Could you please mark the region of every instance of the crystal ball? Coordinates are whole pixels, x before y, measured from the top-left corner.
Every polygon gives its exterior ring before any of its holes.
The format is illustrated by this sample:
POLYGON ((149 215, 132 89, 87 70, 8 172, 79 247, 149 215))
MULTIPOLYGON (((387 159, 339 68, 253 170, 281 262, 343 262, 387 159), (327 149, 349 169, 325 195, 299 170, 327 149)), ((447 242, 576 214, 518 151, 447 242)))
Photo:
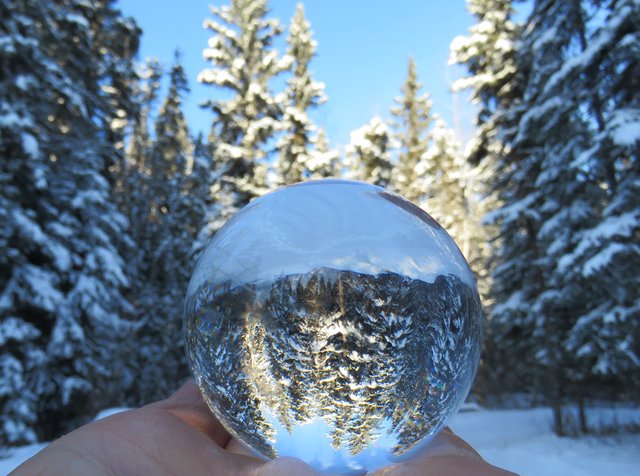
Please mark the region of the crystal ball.
POLYGON ((189 284, 185 307, 186 348, 192 372, 207 405, 229 432, 264 458, 293 455, 321 471, 350 473, 368 471, 408 458, 425 445, 445 425, 466 398, 477 369, 480 349, 482 312, 475 280, 462 254, 448 234, 430 215, 403 197, 370 184, 341 180, 321 180, 287 186, 253 201, 233 217, 215 235, 200 256, 189 284))

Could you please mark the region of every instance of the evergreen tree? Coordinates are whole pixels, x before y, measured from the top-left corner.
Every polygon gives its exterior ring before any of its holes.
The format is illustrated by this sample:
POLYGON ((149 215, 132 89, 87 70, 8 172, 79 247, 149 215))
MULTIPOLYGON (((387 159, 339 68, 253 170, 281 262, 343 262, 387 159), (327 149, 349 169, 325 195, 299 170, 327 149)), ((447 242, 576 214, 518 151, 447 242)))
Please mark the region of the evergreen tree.
MULTIPOLYGON (((514 12, 511 0, 467 0, 467 8, 477 19, 477 23, 471 27, 469 37, 455 37, 451 45, 450 64, 463 64, 469 72, 468 76, 454 82, 454 91, 467 89, 471 90, 473 100, 480 108, 477 115, 475 136, 467 148, 465 155, 472 168, 466 166, 470 179, 468 183, 468 197, 477 197, 469 202, 471 215, 479 219, 500 205, 498 194, 499 187, 496 183, 499 179, 497 165, 505 150, 505 144, 500 132, 513 128, 511 117, 505 113, 507 108, 521 96, 516 64, 516 45, 522 28, 511 20, 514 12)), ((473 269, 477 276, 483 302, 490 313, 494 300, 489 292, 492 271, 494 267, 492 256, 499 245, 499 233, 496 227, 485 221, 482 227, 477 227, 475 233, 476 239, 472 247, 476 251, 471 258, 473 269)), ((486 349, 485 358, 491 354, 491 349, 486 349)))
MULTIPOLYGON (((474 165, 469 194, 479 199, 470 202, 475 217, 481 218, 499 207, 503 176, 499 166, 507 150, 505 132, 514 130, 514 120, 506 110, 522 96, 516 60, 516 44, 522 29, 512 21, 513 9, 511 0, 467 0, 467 8, 477 19, 468 36, 455 38, 451 45, 450 63, 464 64, 470 75, 454 83, 454 90, 471 89, 473 101, 480 106, 476 121, 476 135, 467 148, 466 155, 468 162, 474 165)), ((499 248, 502 242, 500 231, 490 220, 484 219, 482 228, 478 229, 476 250, 479 254, 470 259, 478 278, 481 294, 489 316, 484 350, 479 375, 480 392, 492 391, 496 392, 514 390, 523 383, 521 377, 531 367, 530 363, 522 359, 512 359, 511 355, 521 355, 520 348, 527 340, 516 330, 512 336, 519 340, 514 347, 502 340, 509 332, 494 325, 491 317, 499 292, 487 292, 495 287, 492 283, 499 248), (523 363, 516 368, 513 364, 507 368, 505 362, 523 363)), ((520 246, 526 252, 526 243, 520 246)), ((517 300, 509 303, 516 304, 517 300)))
POLYGON ((309 179, 320 179, 340 176, 340 158, 338 153, 335 149, 330 149, 324 128, 319 128, 317 134, 313 139, 313 148, 310 152, 310 157, 307 166, 309 175, 309 179))
POLYGON ((416 68, 414 60, 409 58, 407 78, 402 88, 403 97, 394 98, 398 107, 392 109, 392 114, 397 118, 394 127, 395 131, 394 135, 399 144, 398 160, 394 172, 392 186, 401 194, 413 202, 418 202, 421 197, 421 191, 416 187, 417 175, 417 166, 428 148, 427 130, 432 120, 431 115, 431 103, 428 95, 420 95, 421 84, 417 78, 416 68))
POLYGON ((313 40, 309 22, 304 18, 304 7, 300 2, 291 23, 287 40, 288 46, 287 54, 292 62, 292 76, 288 81, 288 86, 285 92, 288 100, 285 104, 281 127, 284 132, 278 143, 279 156, 278 161, 279 183, 284 184, 295 183, 307 178, 311 175, 308 162, 312 160, 311 146, 312 142, 311 133, 316 129, 307 114, 308 109, 316 107, 325 101, 324 90, 324 84, 314 81, 309 70, 309 65, 315 54, 317 42, 313 40))
MULTIPOLYGON (((558 71, 552 71, 545 84, 539 102, 564 112, 579 127, 573 138, 565 139, 564 147, 558 146, 557 157, 574 143, 574 152, 554 168, 546 164, 544 178, 557 183, 561 166, 568 167, 573 182, 554 196, 564 198, 565 209, 556 209, 540 232, 541 241, 551 259, 549 276, 559 300, 551 295, 541 304, 563 312, 564 324, 560 344, 567 361, 561 364, 571 372, 565 377, 570 386, 560 403, 572 398, 583 409, 585 398, 591 397, 603 381, 627 396, 637 396, 640 380, 640 346, 636 324, 640 309, 640 283, 634 271, 640 261, 636 238, 640 227, 640 205, 637 199, 638 187, 640 133, 632 129, 640 116, 640 99, 637 76, 639 69, 636 57, 637 47, 630 46, 637 42, 640 23, 640 6, 635 2, 605 2, 594 4, 583 2, 582 8, 570 12, 573 23, 570 56, 558 71)), ((583 431, 589 431, 585 413, 581 412, 580 426, 583 431)), ((552 9, 560 9, 560 5, 552 5, 552 9)))
POLYGON ((520 26, 511 21, 514 12, 511 0, 467 0, 467 8, 477 19, 477 23, 470 28, 470 34, 466 37, 460 36, 455 38, 451 45, 450 64, 464 64, 469 73, 467 77, 457 80, 454 84, 454 90, 471 89, 473 101, 480 106, 476 122, 476 134, 469 151, 469 158, 473 163, 486 162, 495 162, 495 156, 501 152, 503 145, 498 132, 507 119, 501 112, 521 95, 518 85, 518 71, 516 63, 516 46, 520 33, 520 26))
POLYGON ((350 167, 350 178, 385 187, 389 184, 391 178, 392 164, 389 151, 391 139, 388 127, 379 117, 374 117, 370 123, 351 133, 351 142, 347 149, 350 167))
POLYGON ((537 2, 528 21, 531 27, 525 29, 517 59, 524 78, 522 101, 511 106, 507 112, 517 121, 517 128, 511 135, 503 134, 510 151, 497 165, 501 180, 499 191, 503 205, 490 216, 499 225, 502 244, 498 253, 498 265, 494 273, 496 298, 499 303, 493 310, 493 328, 501 338, 500 347, 519 354, 526 365, 521 371, 533 391, 544 396, 554 407, 556 428, 561 432, 560 408, 567 386, 568 358, 560 343, 574 315, 562 304, 558 290, 553 283, 552 269, 553 255, 547 253, 541 236, 547 226, 546 221, 568 205, 567 198, 576 193, 575 180, 566 166, 585 144, 584 126, 571 109, 557 104, 557 100, 547 104, 538 100, 551 74, 560 68, 566 59, 561 52, 569 50, 576 31, 577 4, 562 2, 537 2))
MULTIPOLYGON (((619 133, 621 124, 633 123, 637 100, 633 85, 615 80, 622 70, 633 78, 637 67, 625 37, 637 34, 638 8, 630 2, 593 4, 586 2, 536 1, 516 54, 521 99, 492 114, 498 120, 504 153, 497 163, 499 178, 495 183, 504 204, 490 216, 500 227, 501 244, 495 276, 495 296, 499 303, 493 310, 493 333, 506 359, 515 352, 526 366, 517 373, 531 383, 531 389, 545 396, 554 408, 554 428, 560 435, 566 432, 563 406, 575 400, 583 409, 584 400, 594 388, 588 382, 606 377, 618 382, 638 374, 637 343, 627 318, 637 315, 637 281, 623 278, 638 257, 631 238, 638 228, 638 203, 628 199, 634 186, 622 186, 623 192, 618 196, 619 184, 632 184, 637 173, 637 134, 619 133), (610 272, 618 279, 613 290, 610 272)), ((581 428, 586 431, 589 427, 582 411, 581 428)))
POLYGON ((434 126, 428 136, 429 146, 414 167, 415 171, 414 185, 419 205, 437 220, 463 250, 470 251, 468 240, 471 238, 467 229, 470 220, 468 202, 466 169, 458 141, 454 134, 439 117, 435 117, 434 126))
POLYGON ((287 68, 289 61, 278 57, 277 51, 273 49, 273 42, 282 33, 278 20, 266 18, 267 12, 266 0, 232 0, 231 5, 222 7, 211 7, 216 20, 205 20, 205 27, 214 32, 203 55, 212 63, 212 67, 201 72, 198 77, 199 82, 213 85, 231 94, 228 99, 207 101, 203 106, 211 109, 215 115, 209 140, 213 150, 215 171, 212 189, 214 208, 209 214, 207 233, 214 232, 232 215, 253 198, 262 194, 266 188, 266 163, 281 114, 280 105, 270 90, 269 82, 287 68))
POLYGON ((138 73, 139 79, 134 86, 134 93, 137 104, 137 114, 131 118, 132 125, 130 138, 125 154, 125 161, 122 168, 117 171, 118 183, 118 198, 121 210, 128 215, 131 225, 131 234, 134 242, 139 245, 131 250, 132 255, 128 260, 136 270, 140 267, 141 252, 146 246, 145 241, 148 235, 148 209, 152 194, 150 187, 150 177, 152 165, 152 150, 153 142, 150 132, 152 116, 156 109, 161 80, 163 74, 162 69, 157 59, 148 59, 138 73))
POLYGON ((0 184, 0 261, 0 342, 1 379, 0 394, 0 444, 15 444, 36 439, 51 439, 103 407, 120 403, 131 384, 129 336, 134 326, 127 319, 132 310, 123 293, 131 281, 122 257, 130 243, 126 218, 116 210, 109 167, 121 160, 121 131, 117 119, 131 113, 128 81, 134 76, 130 57, 136 53, 139 31, 131 20, 122 18, 110 1, 90 3, 75 1, 53 4, 31 0, 0 2, 2 25, 0 108, 0 184))
POLYGON ((189 187, 188 166, 193 163, 192 146, 185 118, 181 108, 182 96, 188 92, 188 84, 177 53, 169 75, 169 88, 155 122, 155 139, 151 145, 148 162, 144 167, 146 204, 142 218, 144 233, 138 247, 140 251, 139 286, 134 292, 141 325, 138 331, 140 358, 137 369, 139 373, 136 379, 138 403, 151 401, 171 392, 182 378, 188 375, 182 344, 181 317, 184 297, 192 266, 192 245, 197 232, 193 227, 187 226, 194 213, 191 209, 201 203, 201 197, 190 195, 195 191, 189 187))

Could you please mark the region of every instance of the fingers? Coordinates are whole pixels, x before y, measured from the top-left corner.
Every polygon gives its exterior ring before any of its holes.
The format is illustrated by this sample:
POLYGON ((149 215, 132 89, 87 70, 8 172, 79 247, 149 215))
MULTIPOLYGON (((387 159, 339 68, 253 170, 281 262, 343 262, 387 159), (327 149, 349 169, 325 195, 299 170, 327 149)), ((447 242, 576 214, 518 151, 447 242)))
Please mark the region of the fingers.
POLYGON ((167 411, 178 417, 190 426, 200 431, 210 437, 220 448, 225 448, 231 439, 231 436, 224 427, 215 417, 202 398, 198 389, 193 380, 190 380, 167 399, 150 405, 150 406, 167 411))
POLYGON ((446 427, 440 431, 426 447, 416 454, 416 458, 421 458, 437 456, 461 456, 478 461, 483 461, 479 454, 465 441, 453 433, 449 427, 446 427))
POLYGON ((415 453, 406 461, 386 467, 372 473, 372 476, 472 476, 505 476, 514 474, 486 463, 470 445, 452 432, 449 428, 445 428, 427 445, 415 453))
POLYGON ((387 467, 373 473, 371 475, 380 476, 486 476, 513 476, 513 473, 500 469, 482 461, 472 460, 461 456, 444 455, 430 457, 420 460, 402 463, 387 467))
POLYGON ((248 456, 264 460, 266 459, 251 448, 235 437, 232 437, 226 446, 226 450, 232 453, 242 455, 248 456))
POLYGON ((267 462, 261 465, 253 472, 253 476, 322 476, 322 473, 317 472, 313 468, 297 458, 286 457, 282 457, 267 462))

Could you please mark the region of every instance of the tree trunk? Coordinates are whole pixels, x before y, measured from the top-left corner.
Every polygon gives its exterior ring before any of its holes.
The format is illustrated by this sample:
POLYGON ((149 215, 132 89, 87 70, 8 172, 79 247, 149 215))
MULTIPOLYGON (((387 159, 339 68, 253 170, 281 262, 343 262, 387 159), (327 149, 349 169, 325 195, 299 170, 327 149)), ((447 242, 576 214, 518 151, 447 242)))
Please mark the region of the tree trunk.
POLYGON ((585 409, 585 400, 583 396, 579 396, 578 399, 579 418, 580 426, 580 431, 584 434, 588 433, 589 431, 587 417, 585 409))
POLYGON ((554 402, 553 407, 553 429, 555 433, 559 436, 566 436, 564 425, 563 412, 563 408, 561 404, 557 402, 554 402))

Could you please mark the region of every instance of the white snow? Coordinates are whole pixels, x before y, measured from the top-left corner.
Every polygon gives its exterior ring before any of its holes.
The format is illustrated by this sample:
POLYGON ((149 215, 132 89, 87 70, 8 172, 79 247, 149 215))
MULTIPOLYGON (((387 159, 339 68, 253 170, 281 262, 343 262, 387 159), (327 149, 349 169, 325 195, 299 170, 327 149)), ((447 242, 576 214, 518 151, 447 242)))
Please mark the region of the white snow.
POLYGON ((37 328, 21 319, 14 317, 6 317, 0 324, 0 346, 4 346, 8 341, 13 339, 18 342, 22 342, 28 339, 33 339, 37 337, 41 334, 37 328))
POLYGON ((33 126, 33 122, 29 118, 18 116, 13 110, 8 112, 0 112, 0 126, 7 127, 29 127, 33 126))
POLYGON ((506 223, 517 220, 527 213, 531 213, 531 205, 540 198, 538 193, 531 193, 521 200, 515 201, 509 205, 494 210, 486 214, 482 221, 485 224, 494 224, 501 219, 506 223))
POLYGON ((96 190, 85 190, 78 193, 74 198, 71 203, 72 207, 75 209, 81 209, 85 207, 87 202, 92 203, 103 203, 105 200, 104 194, 96 190))
POLYGON ((36 305, 50 312, 54 312, 64 299, 64 296, 56 287, 57 276, 50 272, 32 265, 25 265, 21 274, 24 288, 28 289, 32 302, 36 305))
POLYGON ((438 275, 454 274, 474 286, 475 281, 462 255, 444 230, 424 221, 408 207, 404 207, 383 195, 380 187, 350 181, 332 181, 329 187, 326 181, 316 181, 288 187, 254 201, 219 231, 201 257, 189 287, 190 294, 204 284, 230 282, 231 288, 253 282, 267 281, 288 274, 302 274, 318 268, 324 267, 370 274, 395 273, 432 283, 438 275))
MULTIPOLYGON (((638 474, 640 467, 640 434, 629 434, 610 436, 592 436, 581 438, 559 438, 551 432, 552 412, 547 408, 536 409, 466 412, 460 413, 455 417, 451 426, 454 431, 469 443, 490 463, 517 473, 522 476, 597 476, 605 475, 628 476, 638 474)), ((589 416, 593 424, 606 424, 615 421, 640 423, 640 409, 599 409, 591 412, 589 416)))
POLYGON ((47 443, 38 443, 20 447, 8 449, 0 449, 0 474, 7 474, 18 466, 23 462, 37 453, 47 445, 47 443))
POLYGON ((91 388, 91 384, 84 379, 75 376, 71 376, 66 378, 63 382, 62 389, 62 401, 64 405, 69 405, 72 396, 76 390, 88 392, 91 388))
POLYGON ((540 104, 532 107, 525 112, 520 121, 518 127, 518 133, 514 141, 517 145, 524 139, 531 128, 530 121, 537 121, 544 116, 552 115, 555 109, 562 107, 564 99, 558 96, 554 96, 544 101, 542 104, 540 104))
MULTIPOLYGON (((628 246, 624 244, 615 242, 608 245, 585 263, 583 267, 582 274, 586 277, 590 277, 599 272, 608 265, 617 254, 623 253, 630 250, 628 246)), ((633 246, 630 249, 634 250, 640 256, 640 248, 633 246)))
POLYGON ((631 237, 640 222, 640 218, 636 212, 632 211, 618 215, 610 216, 593 228, 584 233, 576 249, 571 253, 560 258, 558 265, 558 270, 564 272, 580 258, 591 250, 600 248, 599 254, 603 256, 599 258, 596 257, 592 258, 588 268, 585 264, 583 271, 585 276, 589 276, 593 270, 599 269, 618 251, 623 251, 622 249, 606 248, 601 248, 602 244, 608 240, 617 237, 631 237), (598 258, 594 262, 593 258, 598 258))
POLYGON ((70 22, 75 23, 79 26, 85 29, 89 29, 89 24, 87 20, 87 19, 80 15, 76 14, 67 14, 66 19, 70 22))
POLYGON ((101 411, 96 415, 95 420, 98 420, 109 417, 109 416, 120 413, 130 410, 129 408, 125 407, 117 407, 113 408, 109 408, 101 411))
MULTIPOLYGON (((640 434, 625 434, 609 436, 591 436, 580 438, 561 438, 554 435, 551 430, 552 413, 547 407, 534 409, 462 411, 455 416, 451 425, 452 430, 468 442, 490 463, 517 473, 522 476, 600 476, 604 475, 629 476, 637 474, 640 467, 640 434)), ((6 474, 47 445, 40 443, 17 448, 0 449, 0 474, 6 474)), ((640 423, 640 409, 618 409, 603 408, 590 411, 590 423, 597 425, 605 425, 614 421, 640 423)), ((299 439, 289 441, 302 441, 310 434, 324 430, 314 425, 300 427, 299 439)), ((127 410, 123 408, 102 411, 96 419, 127 410)))
POLYGON ((37 158, 40 153, 40 149, 38 146, 38 141, 32 135, 27 132, 22 132, 22 147, 27 154, 29 154, 33 159, 37 158))
MULTIPOLYGON (((212 83, 221 86, 230 85, 235 84, 235 79, 228 71, 224 70, 212 69, 202 71, 197 78, 198 82, 205 83, 212 83)), ((212 53, 207 49, 204 54, 208 60, 212 53)))
POLYGON ((608 127, 612 132, 612 138, 615 143, 621 146, 631 146, 640 141, 640 110, 636 109, 622 109, 614 112, 610 121, 608 127))

